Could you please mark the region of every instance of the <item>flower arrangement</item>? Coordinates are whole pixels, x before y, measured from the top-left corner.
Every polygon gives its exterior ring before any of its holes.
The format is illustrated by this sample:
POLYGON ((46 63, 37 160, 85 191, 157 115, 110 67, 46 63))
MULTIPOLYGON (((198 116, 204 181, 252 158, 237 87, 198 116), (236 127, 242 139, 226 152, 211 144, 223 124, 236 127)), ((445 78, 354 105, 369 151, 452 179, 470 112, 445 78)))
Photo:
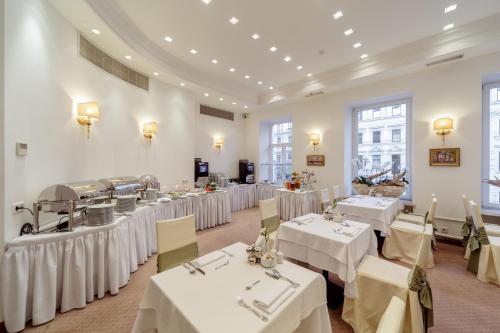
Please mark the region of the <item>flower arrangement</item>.
POLYGON ((303 172, 302 170, 301 177, 302 183, 304 188, 311 189, 313 188, 313 185, 317 183, 317 181, 315 177, 315 172, 311 170, 304 170, 303 172))
POLYGON ((217 184, 215 182, 211 182, 210 184, 210 182, 205 185, 205 191, 208 192, 214 192, 217 188, 217 184))

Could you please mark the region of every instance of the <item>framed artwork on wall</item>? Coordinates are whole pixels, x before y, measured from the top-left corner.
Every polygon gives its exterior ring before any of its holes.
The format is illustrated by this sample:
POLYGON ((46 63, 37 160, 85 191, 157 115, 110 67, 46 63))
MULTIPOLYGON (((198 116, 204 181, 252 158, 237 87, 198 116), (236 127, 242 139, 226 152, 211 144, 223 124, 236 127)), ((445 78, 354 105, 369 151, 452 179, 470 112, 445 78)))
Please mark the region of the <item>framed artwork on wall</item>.
POLYGON ((325 155, 308 155, 306 156, 307 162, 307 166, 325 166, 325 155))
POLYGON ((435 148, 429 150, 429 166, 441 166, 460 167, 460 148, 435 148))

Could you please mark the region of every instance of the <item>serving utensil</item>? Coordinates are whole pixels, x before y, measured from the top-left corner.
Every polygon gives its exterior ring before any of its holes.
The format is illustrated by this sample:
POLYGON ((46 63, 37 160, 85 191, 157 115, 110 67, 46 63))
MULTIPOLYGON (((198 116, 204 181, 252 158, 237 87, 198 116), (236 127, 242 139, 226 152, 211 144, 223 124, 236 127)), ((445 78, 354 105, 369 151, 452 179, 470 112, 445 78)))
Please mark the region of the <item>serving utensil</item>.
POLYGON ((194 269, 198 271, 202 274, 204 275, 206 274, 199 266, 199 265, 193 262, 187 262, 187 264, 194 268, 194 269))
POLYGON ((184 268, 185 266, 186 270, 187 268, 190 274, 194 274, 196 271, 196 270, 192 268, 185 263, 183 265, 184 268))
POLYGON ((263 321, 266 322, 268 321, 268 317, 264 315, 255 309, 251 306, 247 304, 241 296, 237 296, 236 298, 238 302, 239 305, 247 309, 253 313, 259 318, 263 321))
POLYGON ((259 281, 261 280, 258 280, 256 281, 250 285, 248 285, 244 288, 247 290, 250 290, 256 285, 261 282, 259 281))
POLYGON ((283 279, 290 283, 292 286, 292 288, 296 288, 300 287, 300 284, 292 280, 287 277, 282 275, 278 270, 274 269, 273 268, 272 272, 265 272, 267 275, 275 279, 283 279))

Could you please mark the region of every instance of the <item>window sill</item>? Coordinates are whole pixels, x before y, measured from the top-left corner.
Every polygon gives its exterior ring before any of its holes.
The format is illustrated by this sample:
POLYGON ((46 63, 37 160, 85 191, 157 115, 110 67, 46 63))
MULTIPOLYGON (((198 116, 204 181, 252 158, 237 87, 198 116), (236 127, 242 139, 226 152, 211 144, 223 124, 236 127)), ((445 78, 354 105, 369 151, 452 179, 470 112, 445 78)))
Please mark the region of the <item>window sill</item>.
POLYGON ((500 217, 500 209, 486 208, 481 208, 481 214, 484 215, 491 216, 500 217))

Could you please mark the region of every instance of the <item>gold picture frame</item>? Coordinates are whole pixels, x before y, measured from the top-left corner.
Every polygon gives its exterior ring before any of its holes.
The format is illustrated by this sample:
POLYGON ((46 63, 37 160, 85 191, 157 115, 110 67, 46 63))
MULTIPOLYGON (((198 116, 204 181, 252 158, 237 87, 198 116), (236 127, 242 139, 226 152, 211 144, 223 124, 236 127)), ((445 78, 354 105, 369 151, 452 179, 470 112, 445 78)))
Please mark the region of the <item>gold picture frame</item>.
POLYGON ((325 166, 325 155, 307 155, 306 158, 307 162, 307 166, 325 166))
POLYGON ((429 166, 437 166, 460 167, 460 148, 434 148, 429 150, 429 166))

